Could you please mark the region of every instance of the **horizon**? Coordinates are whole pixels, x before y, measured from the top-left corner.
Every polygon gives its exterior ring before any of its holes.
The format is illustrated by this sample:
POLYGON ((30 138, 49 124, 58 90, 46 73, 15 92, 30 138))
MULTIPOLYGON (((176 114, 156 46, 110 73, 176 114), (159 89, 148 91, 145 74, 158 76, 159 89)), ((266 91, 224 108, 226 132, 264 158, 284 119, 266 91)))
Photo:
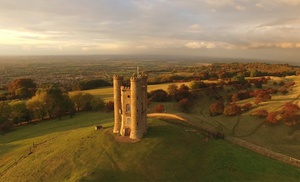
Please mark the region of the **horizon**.
POLYGON ((300 38, 299 34, 300 26, 300 0, 276 0, 271 2, 266 0, 260 1, 223 0, 215 1, 208 0, 196 1, 176 1, 164 0, 138 1, 134 0, 124 1, 113 1, 105 0, 100 2, 89 0, 39 1, 38 3, 32 0, 20 0, 8 1, 0 0, 0 56, 40 56, 47 55, 51 56, 60 55, 134 55, 143 56, 150 55, 155 56, 166 55, 184 57, 212 57, 230 59, 255 59, 296 63, 300 56, 300 38))

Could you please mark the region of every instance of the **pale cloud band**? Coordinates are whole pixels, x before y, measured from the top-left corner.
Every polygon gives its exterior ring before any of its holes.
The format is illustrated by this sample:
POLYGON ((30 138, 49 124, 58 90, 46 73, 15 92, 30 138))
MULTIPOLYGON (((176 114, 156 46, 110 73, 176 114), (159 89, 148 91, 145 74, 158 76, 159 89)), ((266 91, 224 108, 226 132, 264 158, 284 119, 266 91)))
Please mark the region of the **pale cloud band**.
POLYGON ((172 0, 104 0, 100 1, 88 0, 38 0, 0 0, 0 54, 130 54, 134 53, 157 54, 177 54, 212 55, 216 53, 220 56, 225 55, 242 57, 251 55, 269 57, 270 59, 277 58, 279 49, 288 51, 289 59, 297 59, 299 55, 300 41, 300 0, 192 0, 188 1, 172 0), (264 56, 262 51, 253 52, 259 49, 269 49, 264 56), (270 52, 274 51, 274 55, 270 52))

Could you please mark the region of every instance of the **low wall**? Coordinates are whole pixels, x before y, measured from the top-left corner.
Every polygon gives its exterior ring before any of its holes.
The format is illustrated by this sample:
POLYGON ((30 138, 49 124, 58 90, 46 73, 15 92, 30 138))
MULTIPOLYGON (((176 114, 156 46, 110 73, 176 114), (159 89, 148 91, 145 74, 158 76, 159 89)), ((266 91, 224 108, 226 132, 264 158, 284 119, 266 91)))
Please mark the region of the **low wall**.
POLYGON ((300 160, 292 157, 275 152, 259 146, 253 144, 233 137, 227 136, 224 139, 232 143, 243 147, 257 153, 270 158, 286 163, 296 167, 300 167, 300 160))

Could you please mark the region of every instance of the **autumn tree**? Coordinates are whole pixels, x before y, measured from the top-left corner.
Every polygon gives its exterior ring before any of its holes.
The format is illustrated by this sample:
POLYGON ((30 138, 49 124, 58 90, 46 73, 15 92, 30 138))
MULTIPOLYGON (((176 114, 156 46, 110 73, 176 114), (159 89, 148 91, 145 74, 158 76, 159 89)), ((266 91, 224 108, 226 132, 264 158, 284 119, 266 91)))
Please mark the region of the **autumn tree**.
POLYGON ((271 95, 265 90, 256 90, 254 91, 255 99, 255 104, 259 104, 260 102, 264 102, 269 100, 271 99, 271 95))
POLYGON ((9 92, 19 96, 21 98, 25 98, 32 97, 34 95, 36 87, 36 85, 32 79, 26 78, 19 78, 10 83, 7 88, 9 92))
POLYGON ((221 102, 215 102, 217 103, 212 103, 210 106, 210 113, 211 117, 213 115, 218 115, 223 113, 224 109, 224 104, 221 102))
POLYGON ((288 103, 285 103, 281 109, 280 114, 281 112, 282 119, 284 122, 290 125, 293 125, 297 123, 296 113, 299 111, 299 106, 290 102, 286 102, 288 103))
POLYGON ((189 99, 192 95, 188 86, 184 84, 182 84, 179 88, 178 90, 174 96, 175 101, 178 102, 182 100, 183 99, 189 99))
POLYGON ((192 109, 193 105, 193 104, 189 99, 185 98, 181 100, 178 102, 179 109, 183 112, 188 112, 192 109))
POLYGON ((252 108, 252 104, 250 103, 245 103, 245 104, 241 106, 242 111, 248 111, 252 108))
POLYGON ((266 118, 266 121, 269 123, 273 124, 277 124, 278 121, 276 117, 277 115, 277 113, 275 112, 269 112, 266 118))
POLYGON ((241 107, 237 104, 233 102, 234 103, 229 103, 226 107, 225 105, 224 112, 223 110, 224 115, 229 116, 233 116, 237 115, 241 113, 241 107))

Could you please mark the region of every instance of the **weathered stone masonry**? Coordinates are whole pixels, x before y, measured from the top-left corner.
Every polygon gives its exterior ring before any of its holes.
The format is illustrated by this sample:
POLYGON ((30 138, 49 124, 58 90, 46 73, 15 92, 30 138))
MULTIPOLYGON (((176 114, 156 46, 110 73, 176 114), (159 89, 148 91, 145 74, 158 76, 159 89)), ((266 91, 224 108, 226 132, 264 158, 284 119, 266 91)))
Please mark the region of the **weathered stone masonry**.
POLYGON ((119 133, 123 136, 128 136, 132 139, 138 139, 142 138, 147 131, 147 74, 139 74, 130 78, 130 86, 124 86, 124 77, 116 75, 113 77, 114 93, 114 126, 113 133, 119 133))

